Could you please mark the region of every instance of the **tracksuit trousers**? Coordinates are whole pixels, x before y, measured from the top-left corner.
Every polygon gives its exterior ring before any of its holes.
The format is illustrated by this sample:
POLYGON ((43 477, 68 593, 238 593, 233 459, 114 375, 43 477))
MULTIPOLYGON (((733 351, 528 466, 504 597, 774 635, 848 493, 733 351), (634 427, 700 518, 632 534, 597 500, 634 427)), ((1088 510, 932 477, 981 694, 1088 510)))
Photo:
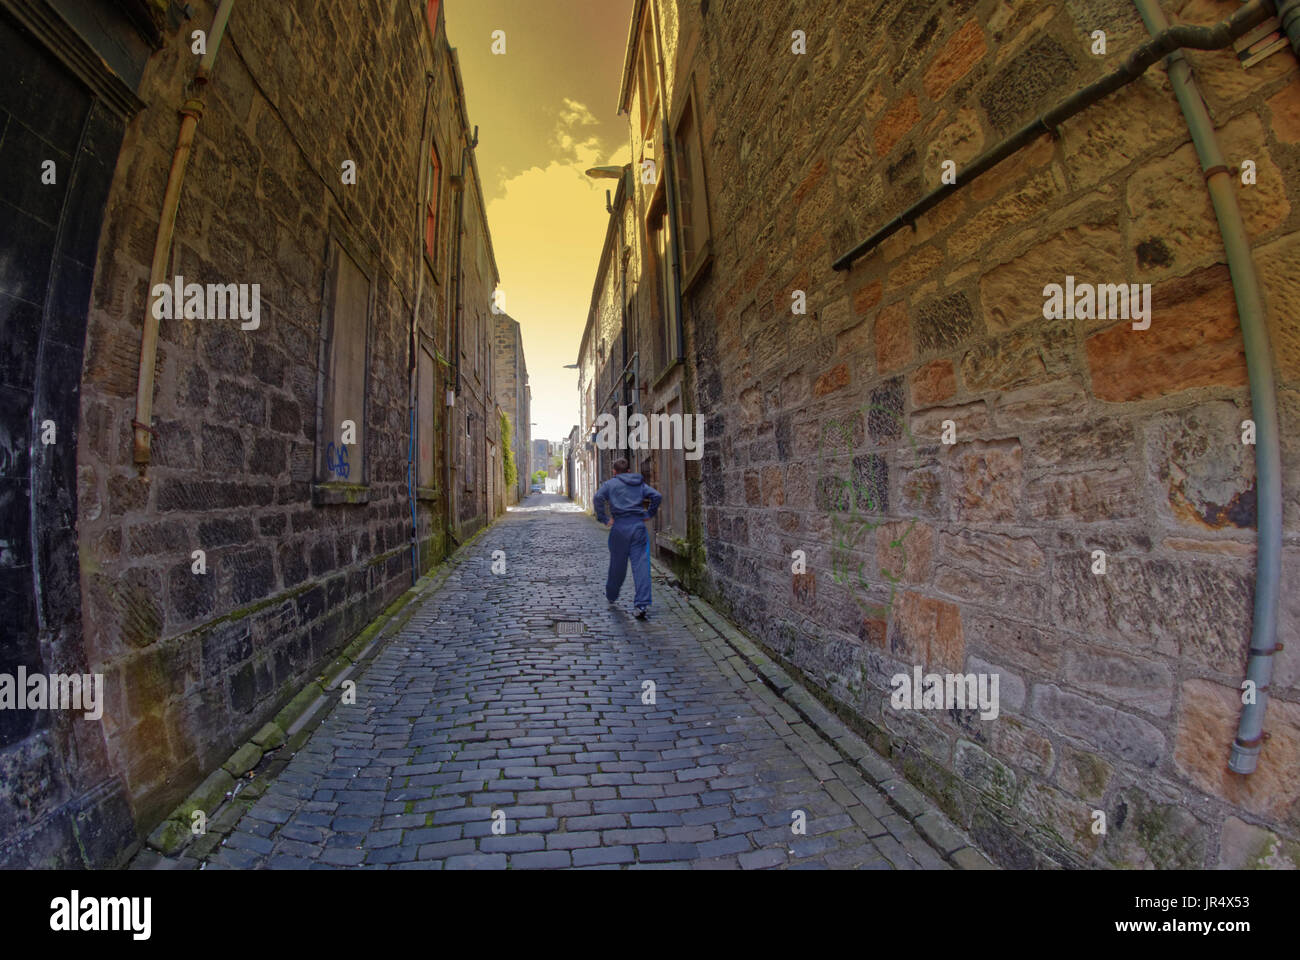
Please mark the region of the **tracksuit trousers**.
POLYGON ((648 529, 644 521, 632 516, 615 517, 608 539, 610 558, 606 587, 607 599, 612 603, 617 602, 630 560, 635 588, 634 606, 647 609, 651 603, 651 579, 648 529))

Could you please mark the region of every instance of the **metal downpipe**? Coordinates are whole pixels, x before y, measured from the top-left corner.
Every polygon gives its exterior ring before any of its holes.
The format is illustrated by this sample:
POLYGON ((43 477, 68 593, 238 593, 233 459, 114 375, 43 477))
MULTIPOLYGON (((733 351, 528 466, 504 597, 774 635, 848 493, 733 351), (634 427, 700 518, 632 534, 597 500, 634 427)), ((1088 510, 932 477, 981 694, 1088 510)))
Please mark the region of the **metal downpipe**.
MULTIPOLYGON (((1224 242, 1245 349, 1253 418, 1256 426, 1257 518, 1257 552, 1253 627, 1245 678, 1255 685, 1254 703, 1244 704, 1228 767, 1241 775, 1255 771, 1264 736, 1263 729, 1277 638, 1277 611, 1279 602, 1282 525, 1281 462, 1276 389, 1265 313, 1249 240, 1227 164, 1217 139, 1213 123, 1184 56, 1177 50, 1167 57, 1168 73, 1201 164, 1224 242)), ((1168 21, 1156 0, 1133 0, 1150 33, 1168 30, 1168 21)), ((1291 26, 1300 32, 1300 19, 1293 3, 1291 26)), ((1279 13, 1288 4, 1278 3, 1279 13)))
POLYGON ((154 302, 153 289, 166 282, 175 225, 182 188, 198 122, 204 110, 204 103, 198 94, 207 83, 235 0, 221 0, 208 35, 206 47, 192 82, 194 94, 186 99, 181 109, 182 120, 165 190, 163 205, 156 235, 143 323, 133 431, 133 459, 142 474, 151 460, 152 408, 159 322, 153 311, 154 302))

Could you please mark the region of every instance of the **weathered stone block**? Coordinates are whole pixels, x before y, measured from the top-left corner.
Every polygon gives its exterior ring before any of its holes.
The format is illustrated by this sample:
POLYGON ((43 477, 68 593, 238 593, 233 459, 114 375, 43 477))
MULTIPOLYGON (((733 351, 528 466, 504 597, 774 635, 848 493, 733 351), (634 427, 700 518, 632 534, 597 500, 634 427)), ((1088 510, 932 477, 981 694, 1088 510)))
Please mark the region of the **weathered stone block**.
POLYGON ((1046 425, 1027 441, 1032 465, 1048 464, 1057 466, 1086 467, 1109 461, 1130 462, 1133 458, 1135 443, 1135 431, 1129 422, 1108 418, 1046 425))
POLYGON ((1125 283, 1125 272, 1122 260, 1123 240, 1116 222, 1087 224, 1071 228, 1033 247, 1018 257, 987 272, 980 280, 980 295, 989 329, 995 332, 1004 331, 1043 318, 1043 287, 1049 283, 1063 284, 1066 274, 1074 275, 1079 282, 1125 283))
MULTIPOLYGON (((1167 156, 1151 161, 1138 170, 1128 181, 1126 198, 1129 214, 1129 236, 1141 242, 1161 241, 1168 254, 1158 262, 1139 263, 1138 280, 1150 280, 1179 275, 1218 262, 1223 257, 1221 236, 1194 147, 1188 143, 1167 156)), ((1256 113, 1247 112, 1226 123, 1218 133, 1226 155, 1233 158, 1251 157, 1257 164, 1257 183, 1235 191, 1249 236, 1265 236, 1286 220, 1290 212, 1283 175, 1260 145, 1265 142, 1265 132, 1256 113)))
POLYGON ((933 669, 944 668, 953 672, 959 671, 964 660, 964 641, 960 610, 956 605, 908 591, 895 604, 889 636, 889 651, 904 662, 933 669))
POLYGON ((1064 789, 1075 795, 1094 802, 1100 801, 1105 792, 1113 771, 1112 765, 1105 761, 1100 755, 1079 749, 1072 744, 1064 743, 1062 747, 1061 758, 1057 771, 1056 779, 1064 789))
POLYGON ((963 355, 961 362, 962 378, 968 390, 975 392, 990 390, 1004 391, 1049 380, 1065 370, 1068 362, 1071 334, 1067 331, 1041 327, 1020 329, 1000 338, 983 342, 963 355))
POLYGON ((965 76, 984 55, 987 50, 981 25, 977 19, 970 19, 956 31, 927 67, 922 79, 922 84, 927 97, 936 101, 942 98, 952 85, 965 76))
POLYGON ((956 383, 955 372, 951 361, 947 359, 940 359, 924 365, 911 375, 911 388, 914 407, 923 407, 942 402, 952 397, 956 391, 956 383))
POLYGON ((954 770, 964 780, 996 802, 1009 807, 1015 804, 1019 793, 1016 775, 1012 770, 974 743, 958 739, 954 749, 954 770))
POLYGON ((1046 557, 1033 537, 1006 535, 965 530, 955 533, 943 533, 940 538, 940 551, 943 559, 979 571, 993 570, 1013 572, 1023 577, 1035 578, 1040 576, 1046 568, 1046 557))
POLYGON ((1248 869, 1293 870, 1300 868, 1300 843, 1285 839, 1270 831, 1246 822, 1234 816, 1225 819, 1221 833, 1218 864, 1220 868, 1236 870, 1248 869))
POLYGON ((974 311, 965 293, 955 293, 936 298, 921 305, 916 312, 916 342, 919 350, 922 354, 953 349, 965 341, 975 329, 974 311))
POLYGON ((902 138, 920 119, 920 115, 915 94, 908 94, 884 113, 873 133, 876 157, 883 157, 890 153, 902 138))
POLYGON ((929 579, 933 548, 934 533, 931 527, 923 523, 895 521, 883 524, 875 530, 876 552, 876 565, 883 571, 887 571, 891 582, 898 579, 908 583, 919 583, 929 579))
POLYGON ((1022 477, 1022 454, 1020 442, 1013 441, 960 443, 953 448, 951 472, 952 482, 952 502, 954 518, 960 521, 1009 521, 1015 518, 1022 477))
POLYGON ((888 373, 906 366, 912 359, 912 340, 907 308, 905 302, 897 302, 882 308, 877 316, 874 329, 874 333, 877 367, 881 373, 888 373))
POLYGON ((1300 705, 1275 698, 1270 699, 1265 727, 1269 735, 1262 748, 1256 771, 1248 776, 1232 773, 1227 766, 1231 744, 1235 736, 1242 706, 1241 690, 1197 678, 1182 683, 1174 762, 1178 769, 1200 788, 1252 813, 1283 818, 1300 796, 1300 782, 1294 774, 1300 767, 1300 705))
POLYGON ((1197 529, 1255 528, 1256 516, 1253 448, 1242 443, 1241 422, 1251 414, 1226 401, 1221 401, 1158 417, 1147 430, 1147 460, 1162 489, 1158 505, 1160 514, 1176 523, 1197 529))
POLYGON ((244 744, 222 765, 222 769, 234 777, 239 777, 255 767, 262 757, 262 750, 256 745, 250 742, 244 744))
POLYGON ((918 440, 935 441, 943 438, 945 421, 951 420, 955 431, 954 437, 961 442, 989 431, 990 421, 987 402, 981 400, 957 406, 935 407, 913 414, 911 418, 911 432, 918 440))
POLYGON ((1109 470, 1085 471, 1073 473, 1048 473, 1025 484, 1024 509, 1027 516, 1036 520, 1071 520, 1086 523, 1110 521, 1139 516, 1143 503, 1142 497, 1136 493, 1137 481, 1131 470, 1123 467, 1109 470))
POLYGON ((1159 717, 1167 716, 1172 706, 1175 683, 1172 671, 1164 663, 1092 647, 1068 650, 1065 663, 1064 679, 1075 687, 1095 693, 1132 709, 1137 709, 1159 717))
POLYGON ((1063 690, 1051 684, 1035 684, 1031 690, 1030 713, 1051 729, 1093 744, 1105 751, 1139 767, 1154 769, 1166 754, 1166 741, 1160 730, 1146 721, 1095 701, 1063 690))
POLYGON ((1170 656, 1179 655, 1216 670, 1234 673, 1240 670, 1249 637, 1253 585, 1246 573, 1217 563, 1183 561, 1177 563, 1160 558, 1110 557, 1106 575, 1092 574, 1089 556, 1080 556, 1076 562, 1055 565, 1047 613, 1052 622, 1085 635, 1109 638, 1119 647, 1156 650, 1170 656))
POLYGON ((1108 813, 1108 831, 1100 854, 1114 865, 1127 868, 1194 869, 1204 867, 1210 832, 1207 825, 1182 806, 1174 803, 1159 803, 1138 788, 1130 788, 1123 792, 1108 813))

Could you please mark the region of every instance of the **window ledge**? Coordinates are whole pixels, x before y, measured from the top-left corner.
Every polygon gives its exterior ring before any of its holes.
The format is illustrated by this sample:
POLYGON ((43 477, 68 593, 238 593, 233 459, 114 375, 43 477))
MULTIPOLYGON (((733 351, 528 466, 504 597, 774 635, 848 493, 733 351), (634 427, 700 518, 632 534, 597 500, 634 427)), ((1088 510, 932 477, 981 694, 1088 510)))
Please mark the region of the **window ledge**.
POLYGON ((682 358, 675 358, 657 375, 652 383, 650 390, 656 393, 682 362, 682 358))
POLYGON ((439 499, 439 492, 437 487, 416 487, 416 498, 420 501, 435 501, 439 499))
POLYGON ((312 491, 313 505, 348 504, 363 504, 369 502, 369 486, 362 484, 355 484, 335 482, 313 484, 312 491))
POLYGON ((690 550, 689 543, 682 538, 666 533, 655 533, 656 545, 662 549, 684 558, 689 556, 690 550))

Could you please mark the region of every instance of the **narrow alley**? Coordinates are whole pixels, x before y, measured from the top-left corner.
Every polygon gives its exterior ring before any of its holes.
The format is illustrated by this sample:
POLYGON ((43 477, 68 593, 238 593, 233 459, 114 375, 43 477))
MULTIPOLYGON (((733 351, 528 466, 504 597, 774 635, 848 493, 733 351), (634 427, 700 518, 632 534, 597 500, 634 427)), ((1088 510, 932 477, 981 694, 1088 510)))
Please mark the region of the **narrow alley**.
MULTIPOLYGON (((648 623, 630 616, 630 581, 619 606, 609 608, 603 595, 604 531, 559 495, 533 495, 474 542, 447 579, 415 602, 415 612, 357 681, 355 704, 339 702, 206 861, 206 868, 390 867, 399 869, 629 867, 916 869, 947 867, 941 855, 861 774, 747 671, 748 684, 736 673, 736 655, 661 575, 655 577, 655 607, 648 623), (581 624, 580 635, 558 636, 556 622, 581 624), (505 554, 506 573, 492 573, 496 551, 505 554), (799 810, 806 821, 806 834, 791 829, 799 810)), ((924 822, 933 832, 942 819, 931 812, 924 822)), ((957 862, 980 862, 968 848, 957 862)))
MULTIPOLYGON (((0 868, 51 886, 51 930, 76 932, 82 871, 158 895, 162 923, 233 882, 287 887, 277 870, 335 869, 294 884, 308 901, 402 880, 347 875, 360 869, 934 869, 922 897, 867 881, 920 915, 944 883, 1020 906, 1019 885, 1058 905, 1073 873, 1300 868, 1300 142, 1300 0, 0 0, 0 736, 0 868), (604 596, 609 557, 632 568, 618 605, 604 596)), ((1151 892, 1109 874, 1093 922, 1144 921, 1151 892)), ((768 873, 760 882, 813 886, 819 879, 768 873)))

